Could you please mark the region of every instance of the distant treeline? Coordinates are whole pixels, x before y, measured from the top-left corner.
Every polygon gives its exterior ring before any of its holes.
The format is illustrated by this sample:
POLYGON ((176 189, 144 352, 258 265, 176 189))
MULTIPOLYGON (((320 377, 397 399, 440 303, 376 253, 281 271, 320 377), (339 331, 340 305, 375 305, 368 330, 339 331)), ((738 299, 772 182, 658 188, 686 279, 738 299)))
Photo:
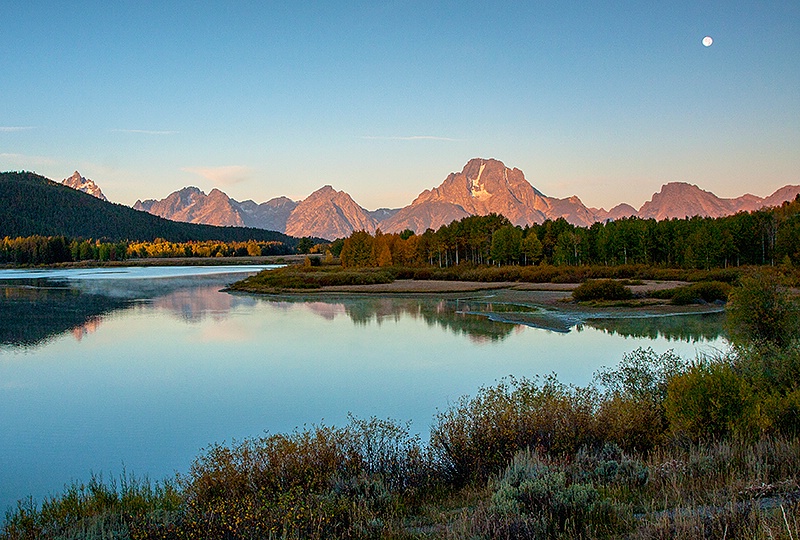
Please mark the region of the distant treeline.
POLYGON ((91 260, 108 261, 123 260, 127 258, 128 246, 126 242, 103 242, 96 240, 69 239, 63 236, 46 236, 35 236, 12 238, 7 237, 0 239, 0 263, 10 263, 24 265, 32 265, 91 260))
POLYGON ((172 242, 162 239, 157 239, 152 242, 113 242, 91 239, 73 239, 63 236, 35 236, 12 238, 7 237, 0 239, 0 263, 8 263, 20 265, 31 265, 86 261, 119 261, 131 258, 164 257, 220 257, 243 256, 280 255, 294 253, 294 249, 281 242, 271 241, 223 242, 211 241, 189 242, 172 242))
POLYGON ((588 228, 572 225, 562 218, 524 227, 514 226, 505 217, 495 214, 467 217, 419 235, 408 230, 398 234, 355 232, 347 238, 338 240, 329 247, 333 256, 339 255, 344 267, 423 265, 447 267, 464 263, 475 265, 530 265, 543 263, 559 266, 604 265, 608 266, 639 264, 679 268, 723 268, 746 265, 800 264, 800 197, 781 206, 719 218, 697 217, 659 221, 635 217, 594 224, 588 228))
POLYGON ((152 242, 133 242, 129 244, 127 252, 129 257, 220 257, 245 256, 284 255, 294 253, 294 249, 281 242, 273 241, 221 242, 214 241, 192 242, 172 242, 162 239, 157 239, 152 242))

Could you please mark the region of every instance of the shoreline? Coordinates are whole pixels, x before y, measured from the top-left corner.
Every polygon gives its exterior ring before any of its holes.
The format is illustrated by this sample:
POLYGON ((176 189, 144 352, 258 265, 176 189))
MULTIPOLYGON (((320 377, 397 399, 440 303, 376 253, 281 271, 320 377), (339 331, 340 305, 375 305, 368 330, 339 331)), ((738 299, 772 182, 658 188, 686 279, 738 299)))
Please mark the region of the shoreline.
POLYGON ((36 265, 0 264, 0 269, 18 269, 22 270, 41 269, 88 268, 123 267, 172 266, 227 266, 281 264, 300 264, 306 255, 266 255, 254 257, 249 256, 235 257, 178 257, 162 258, 158 257, 142 258, 131 258, 119 261, 101 261, 93 260, 36 265))
MULTIPOLYGON (((444 300, 461 300, 464 293, 486 293, 483 297, 487 302, 534 307, 572 319, 584 320, 593 319, 699 315, 724 312, 724 305, 714 304, 672 305, 669 301, 644 298, 618 302, 604 302, 576 303, 571 298, 571 293, 580 283, 533 283, 420 280, 406 279, 383 284, 323 286, 317 289, 306 289, 263 291, 251 291, 244 289, 224 289, 230 293, 267 297, 333 299, 344 297, 430 298, 435 296, 444 300)), ((635 295, 650 290, 664 290, 683 286, 688 282, 668 281, 646 281, 640 285, 629 286, 635 295)), ((469 296, 474 301, 476 296, 469 296)))

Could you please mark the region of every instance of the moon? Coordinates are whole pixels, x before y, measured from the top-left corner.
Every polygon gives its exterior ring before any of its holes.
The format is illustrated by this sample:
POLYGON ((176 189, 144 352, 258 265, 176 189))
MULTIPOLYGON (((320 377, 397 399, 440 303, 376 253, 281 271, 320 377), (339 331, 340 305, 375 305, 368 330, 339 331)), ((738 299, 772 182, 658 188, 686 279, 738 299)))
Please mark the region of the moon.
POLYGON ((713 41, 713 39, 709 36, 705 36, 702 40, 702 44, 706 47, 710 47, 712 45, 713 41))

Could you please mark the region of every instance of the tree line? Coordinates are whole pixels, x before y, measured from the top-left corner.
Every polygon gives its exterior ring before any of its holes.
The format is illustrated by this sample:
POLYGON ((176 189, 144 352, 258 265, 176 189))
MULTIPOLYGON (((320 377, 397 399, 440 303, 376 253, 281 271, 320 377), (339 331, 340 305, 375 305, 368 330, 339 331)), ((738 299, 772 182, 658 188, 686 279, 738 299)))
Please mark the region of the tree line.
POLYGON ((35 236, 13 238, 7 237, 0 239, 0 263, 11 263, 21 265, 32 265, 91 260, 108 261, 123 260, 127 258, 128 244, 124 242, 112 242, 89 239, 73 239, 63 236, 35 236))
POLYGON ((34 236, 12 238, 8 237, 0 238, 0 264, 31 265, 86 261, 118 261, 134 258, 218 257, 280 255, 294 253, 294 249, 281 242, 252 240, 244 242, 199 241, 173 242, 163 239, 144 242, 115 242, 104 240, 73 238, 62 236, 34 236))
POLYGON ((329 247, 332 255, 340 257, 343 267, 408 265, 428 265, 446 267, 467 263, 474 265, 530 265, 542 263, 561 266, 644 264, 668 267, 705 269, 747 265, 800 264, 800 197, 776 207, 718 218, 697 217, 659 221, 634 217, 594 224, 589 227, 574 226, 562 218, 522 227, 513 225, 507 218, 497 214, 467 217, 434 230, 430 229, 418 235, 409 230, 385 235, 379 230, 373 235, 360 230, 346 238, 335 241, 329 247))

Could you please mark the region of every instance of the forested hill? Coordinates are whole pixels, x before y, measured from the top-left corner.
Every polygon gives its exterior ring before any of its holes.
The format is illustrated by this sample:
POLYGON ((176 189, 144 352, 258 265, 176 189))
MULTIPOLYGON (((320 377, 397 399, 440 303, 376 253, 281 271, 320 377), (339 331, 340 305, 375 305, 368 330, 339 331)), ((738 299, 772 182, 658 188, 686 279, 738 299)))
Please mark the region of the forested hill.
POLYGON ((277 232, 253 228, 211 226, 170 221, 123 205, 106 202, 87 194, 57 183, 37 174, 28 172, 2 172, 0 176, 0 237, 23 237, 35 235, 92 238, 104 238, 112 241, 127 240, 151 241, 159 237, 174 242, 213 240, 226 242, 251 240, 281 242, 290 247, 295 247, 299 239, 277 232))

